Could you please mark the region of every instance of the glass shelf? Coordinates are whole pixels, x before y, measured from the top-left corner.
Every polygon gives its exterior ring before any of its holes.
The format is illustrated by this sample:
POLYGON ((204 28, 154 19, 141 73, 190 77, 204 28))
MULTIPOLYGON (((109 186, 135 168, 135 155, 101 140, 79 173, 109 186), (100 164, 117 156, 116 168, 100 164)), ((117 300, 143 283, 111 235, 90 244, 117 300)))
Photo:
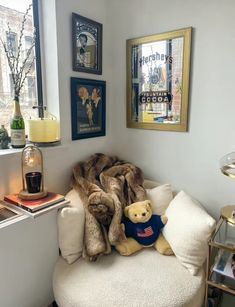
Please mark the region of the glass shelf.
POLYGON ((210 277, 207 281, 208 284, 212 286, 216 287, 222 290, 234 295, 235 291, 235 279, 225 276, 217 272, 213 271, 212 271, 210 275, 210 277))
POLYGON ((208 254, 207 263, 207 271, 205 305, 207 307, 208 305, 208 294, 209 288, 216 288, 221 290, 221 301, 223 296, 222 293, 225 292, 235 296, 235 288, 234 265, 235 243, 235 224, 228 221, 225 215, 220 214, 221 216, 216 226, 216 228, 209 242, 208 254))
POLYGON ((218 248, 222 248, 228 250, 232 252, 235 252, 235 225, 228 222, 225 219, 221 218, 218 223, 216 230, 209 243, 210 245, 218 248))
POLYGON ((15 218, 19 216, 20 214, 14 210, 10 209, 6 207, 2 204, 0 202, 0 224, 15 218))

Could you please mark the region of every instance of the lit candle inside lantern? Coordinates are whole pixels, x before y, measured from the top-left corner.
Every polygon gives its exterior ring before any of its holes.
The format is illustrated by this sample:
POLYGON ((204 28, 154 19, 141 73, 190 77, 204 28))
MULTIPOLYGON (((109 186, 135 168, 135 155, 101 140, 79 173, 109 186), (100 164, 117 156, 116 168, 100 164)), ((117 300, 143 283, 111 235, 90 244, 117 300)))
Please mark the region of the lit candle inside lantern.
POLYGON ((29 136, 29 141, 37 143, 46 143, 55 142, 59 140, 59 125, 58 120, 55 119, 51 119, 45 118, 43 119, 32 119, 28 120, 29 136))

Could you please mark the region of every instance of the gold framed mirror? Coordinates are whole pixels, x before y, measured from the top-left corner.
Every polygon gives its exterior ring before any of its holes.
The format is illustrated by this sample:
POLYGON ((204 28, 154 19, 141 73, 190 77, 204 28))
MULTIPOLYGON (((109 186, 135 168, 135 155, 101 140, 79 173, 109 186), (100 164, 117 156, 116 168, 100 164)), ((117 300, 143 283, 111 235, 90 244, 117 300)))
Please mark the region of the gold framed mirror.
POLYGON ((189 80, 190 68, 191 42, 192 27, 169 32, 127 40, 127 128, 133 128, 175 131, 187 131, 188 125, 189 80))

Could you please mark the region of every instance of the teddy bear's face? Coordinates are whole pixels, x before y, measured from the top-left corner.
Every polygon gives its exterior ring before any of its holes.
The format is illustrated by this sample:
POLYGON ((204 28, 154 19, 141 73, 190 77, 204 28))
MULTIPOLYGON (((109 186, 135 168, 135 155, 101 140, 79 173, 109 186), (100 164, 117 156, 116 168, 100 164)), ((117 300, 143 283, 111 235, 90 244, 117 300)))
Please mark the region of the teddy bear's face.
POLYGON ((151 202, 149 200, 145 200, 147 201, 137 202, 132 204, 128 206, 124 209, 124 213, 126 217, 127 217, 134 223, 144 223, 148 221, 151 218, 152 214, 151 202))

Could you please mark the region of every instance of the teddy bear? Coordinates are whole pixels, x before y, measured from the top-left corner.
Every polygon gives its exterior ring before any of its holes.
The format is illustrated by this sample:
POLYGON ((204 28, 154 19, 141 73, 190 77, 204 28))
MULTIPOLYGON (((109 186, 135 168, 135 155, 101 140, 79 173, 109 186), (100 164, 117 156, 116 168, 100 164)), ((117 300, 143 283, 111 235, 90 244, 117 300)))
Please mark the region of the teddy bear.
POLYGON ((172 255, 173 252, 169 244, 162 234, 161 231, 167 222, 167 216, 163 215, 161 216, 157 215, 153 215, 151 202, 148 200, 137 202, 124 208, 124 214, 123 225, 127 239, 116 245, 115 247, 120 254, 124 256, 128 256, 136 252, 141 250, 145 247, 149 247, 153 246, 159 253, 166 255, 172 255))

